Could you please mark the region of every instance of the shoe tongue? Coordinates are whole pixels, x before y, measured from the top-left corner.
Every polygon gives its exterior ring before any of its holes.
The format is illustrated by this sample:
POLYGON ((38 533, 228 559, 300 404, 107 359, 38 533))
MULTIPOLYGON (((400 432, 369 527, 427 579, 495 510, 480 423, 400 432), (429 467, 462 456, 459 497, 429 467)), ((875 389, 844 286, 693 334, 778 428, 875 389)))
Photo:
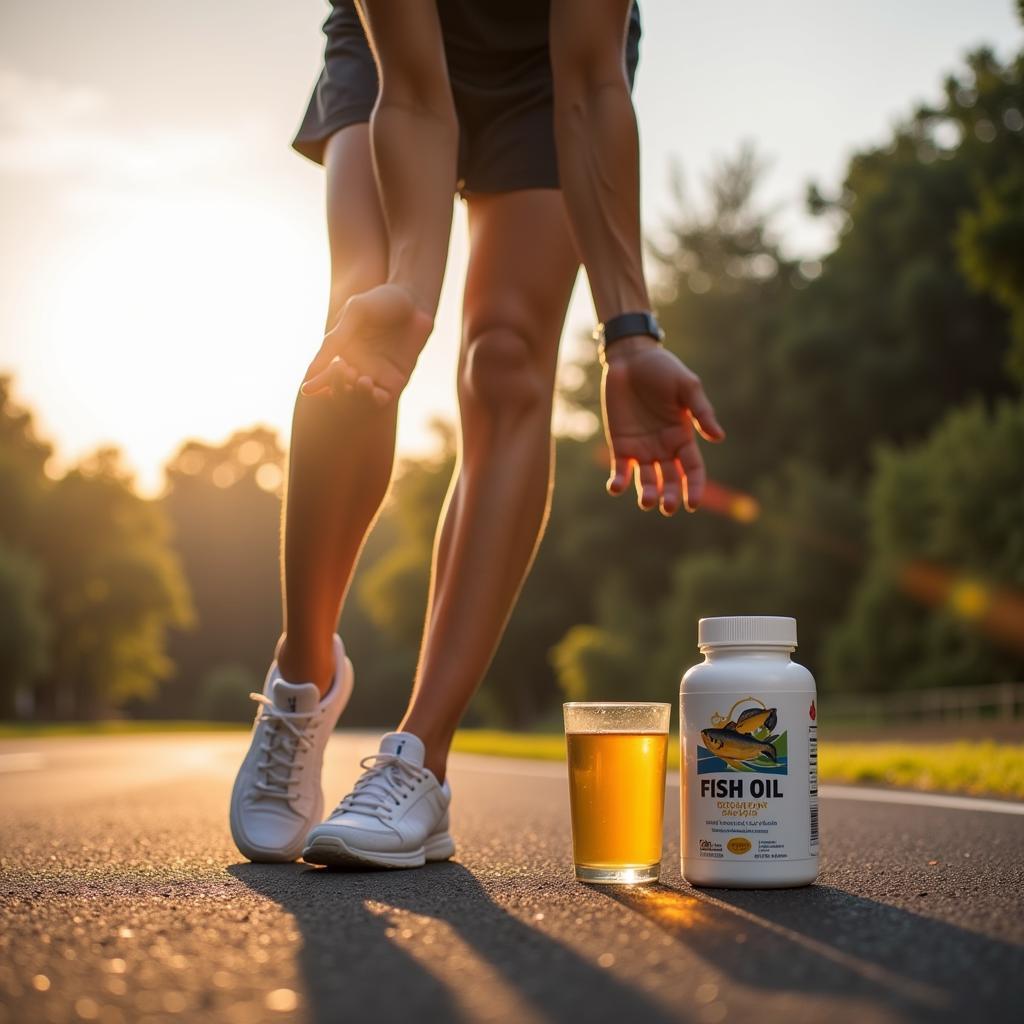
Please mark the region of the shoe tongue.
POLYGON ((320 694, 314 683, 293 684, 279 678, 273 682, 271 695, 274 705, 282 711, 304 713, 314 711, 320 702, 320 694))
POLYGON ((387 734, 381 739, 379 753, 396 755, 418 767, 423 767, 425 751, 422 741, 416 735, 406 732, 393 732, 387 734))

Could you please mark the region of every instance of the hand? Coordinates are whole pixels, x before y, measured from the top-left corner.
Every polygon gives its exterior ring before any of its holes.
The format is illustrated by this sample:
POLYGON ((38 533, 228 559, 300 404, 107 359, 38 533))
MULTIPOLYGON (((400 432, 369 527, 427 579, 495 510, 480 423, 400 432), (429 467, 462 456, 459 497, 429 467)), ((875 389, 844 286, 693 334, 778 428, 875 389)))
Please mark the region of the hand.
POLYGON ((613 496, 625 491, 634 472, 639 505, 645 511, 659 505, 664 516, 674 515, 685 495, 686 508, 692 512, 699 506, 705 483, 705 468, 693 428, 709 441, 720 442, 726 437, 696 375, 675 356, 650 337, 623 338, 608 347, 602 383, 602 402, 612 470, 607 489, 613 496))
POLYGON ((325 335, 320 351, 308 368, 301 389, 303 395, 331 394, 339 389, 364 393, 381 407, 397 399, 406 384, 433 326, 432 318, 416 305, 411 294, 398 284, 383 284, 351 298, 346 304, 337 324, 325 335))

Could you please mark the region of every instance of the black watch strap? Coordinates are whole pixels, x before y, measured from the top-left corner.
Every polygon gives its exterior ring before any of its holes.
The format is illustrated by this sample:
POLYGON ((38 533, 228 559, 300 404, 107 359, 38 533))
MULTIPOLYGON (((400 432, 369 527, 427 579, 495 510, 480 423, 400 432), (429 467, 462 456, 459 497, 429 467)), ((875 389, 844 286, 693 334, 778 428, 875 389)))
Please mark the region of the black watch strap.
POLYGON ((655 316, 649 312, 631 312, 612 317, 606 322, 598 325, 594 333, 594 337, 604 349, 616 341, 626 337, 647 335, 659 341, 664 340, 665 335, 655 316))

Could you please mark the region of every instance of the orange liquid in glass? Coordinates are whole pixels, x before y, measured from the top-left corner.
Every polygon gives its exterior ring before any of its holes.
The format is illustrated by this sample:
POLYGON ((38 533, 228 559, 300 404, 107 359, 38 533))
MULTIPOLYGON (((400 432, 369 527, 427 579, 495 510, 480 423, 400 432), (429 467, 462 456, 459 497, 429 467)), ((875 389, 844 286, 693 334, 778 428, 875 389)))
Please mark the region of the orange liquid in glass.
POLYGON ((648 867, 661 861, 667 742, 667 734, 606 732, 567 734, 574 859, 581 866, 604 868, 648 867))

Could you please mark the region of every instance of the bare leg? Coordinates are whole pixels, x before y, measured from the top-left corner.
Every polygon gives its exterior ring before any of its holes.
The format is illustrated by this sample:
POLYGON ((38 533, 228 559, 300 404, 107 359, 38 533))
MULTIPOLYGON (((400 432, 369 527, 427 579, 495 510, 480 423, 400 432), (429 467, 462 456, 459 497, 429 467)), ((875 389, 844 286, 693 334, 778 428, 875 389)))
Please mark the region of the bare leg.
MULTIPOLYGON (((277 650, 282 676, 293 682, 314 681, 323 693, 331 681, 333 666, 332 639, 340 609, 361 545, 388 487, 394 455, 396 405, 380 408, 361 395, 340 393, 334 396, 298 397, 294 412, 283 537, 283 587, 285 628, 277 650)), ((364 124, 345 128, 330 138, 326 152, 327 213, 332 265, 332 287, 327 329, 333 324, 348 298, 380 284, 386 273, 386 236, 372 168, 368 126, 364 124)))
POLYGON ((460 457, 437 537, 426 630, 412 697, 401 727, 420 737, 426 745, 426 765, 442 780, 452 735, 490 662, 539 542, 549 507, 551 468, 551 409, 558 342, 578 264, 559 191, 530 190, 470 199, 471 254, 464 301, 464 334, 459 366, 459 398, 462 423, 460 457))

